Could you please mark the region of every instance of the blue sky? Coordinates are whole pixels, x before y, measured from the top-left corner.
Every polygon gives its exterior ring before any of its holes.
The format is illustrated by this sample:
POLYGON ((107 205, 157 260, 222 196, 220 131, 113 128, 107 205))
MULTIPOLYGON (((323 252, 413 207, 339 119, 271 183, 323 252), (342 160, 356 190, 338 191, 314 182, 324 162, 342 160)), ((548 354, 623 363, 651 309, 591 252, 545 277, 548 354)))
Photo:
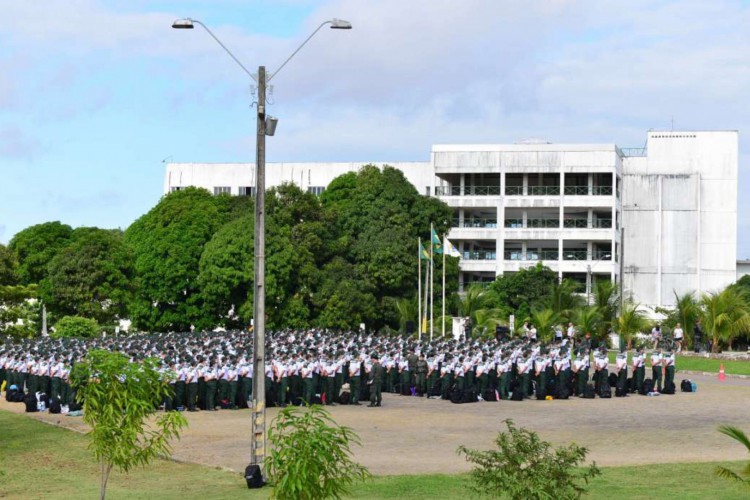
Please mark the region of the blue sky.
POLYGON ((57 219, 74 226, 126 227, 157 202, 162 192, 163 160, 212 162, 253 161, 254 126, 250 81, 204 32, 170 30, 172 20, 189 16, 204 21, 250 69, 262 64, 274 70, 321 21, 338 16, 355 24, 352 31, 322 30, 274 81, 272 114, 281 118, 277 135, 268 141, 268 161, 385 161, 428 160, 432 143, 510 143, 532 136, 559 142, 613 142, 623 147, 643 145, 648 128, 669 129, 673 117, 675 129, 735 129, 740 131, 740 177, 738 257, 750 259, 750 203, 742 194, 748 186, 750 111, 750 7, 747 2, 714 0, 600 2, 564 0, 528 1, 470 0, 268 0, 160 1, 48 0, 41 2, 0 1, 3 17, 0 21, 0 242, 7 242, 17 231, 36 223, 57 219))

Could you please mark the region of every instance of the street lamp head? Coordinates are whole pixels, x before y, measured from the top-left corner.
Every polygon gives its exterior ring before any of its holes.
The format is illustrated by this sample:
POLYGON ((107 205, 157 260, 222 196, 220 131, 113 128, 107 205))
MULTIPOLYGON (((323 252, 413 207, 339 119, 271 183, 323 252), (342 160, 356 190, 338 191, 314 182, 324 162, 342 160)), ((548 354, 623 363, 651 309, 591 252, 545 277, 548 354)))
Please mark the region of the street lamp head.
POLYGON ((350 22, 343 20, 334 18, 330 21, 329 21, 331 25, 330 28, 333 29, 352 29, 352 25, 350 22))
POLYGON ((192 19, 186 18, 185 19, 181 19, 173 21, 172 28, 175 29, 194 29, 194 25, 192 19))

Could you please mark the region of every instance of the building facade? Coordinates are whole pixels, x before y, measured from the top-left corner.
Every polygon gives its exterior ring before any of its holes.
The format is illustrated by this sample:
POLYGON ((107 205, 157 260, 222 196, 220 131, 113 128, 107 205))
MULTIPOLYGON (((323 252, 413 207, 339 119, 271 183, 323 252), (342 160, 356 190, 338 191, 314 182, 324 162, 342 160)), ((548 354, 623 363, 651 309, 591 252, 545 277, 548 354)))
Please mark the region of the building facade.
MULTIPOLYGON (((596 280, 605 279, 623 283, 626 293, 638 302, 651 307, 674 305, 675 294, 716 290, 734 282, 736 275, 736 222, 738 161, 738 132, 669 132, 649 132, 645 148, 622 149, 614 144, 552 144, 539 142, 504 145, 433 145, 430 162, 387 162, 401 171, 420 193, 440 198, 454 210, 449 237, 463 255, 460 264, 460 290, 473 283, 488 283, 497 277, 541 262, 562 277, 581 282, 581 292, 590 292, 596 280)), ((189 186, 203 187, 215 194, 254 195, 254 164, 219 164, 169 163, 165 169, 164 194, 189 186)), ((267 187, 293 182, 307 191, 319 195, 336 176, 361 168, 365 163, 267 163, 267 187)))

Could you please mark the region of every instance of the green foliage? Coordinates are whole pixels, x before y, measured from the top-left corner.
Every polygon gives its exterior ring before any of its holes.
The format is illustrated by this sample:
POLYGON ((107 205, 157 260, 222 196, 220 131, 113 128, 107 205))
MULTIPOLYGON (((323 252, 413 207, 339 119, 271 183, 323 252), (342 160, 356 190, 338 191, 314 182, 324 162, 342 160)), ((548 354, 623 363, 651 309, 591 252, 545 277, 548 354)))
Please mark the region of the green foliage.
POLYGON ((639 305, 629 301, 624 303, 616 324, 617 332, 626 340, 628 350, 632 347, 633 336, 638 333, 646 331, 648 326, 648 321, 639 309, 639 305))
POLYGON ((73 232, 70 226, 55 221, 31 226, 21 231, 14 236, 9 243, 9 249, 13 252, 18 263, 17 275, 20 283, 25 284, 38 283, 47 276, 47 265, 57 253, 68 244, 73 232))
POLYGON ((530 316, 534 305, 549 301, 553 288, 558 282, 557 274, 539 262, 536 266, 522 269, 515 273, 511 273, 500 276, 494 282, 489 285, 489 289, 495 296, 500 307, 505 310, 507 314, 514 314, 518 318, 525 318, 530 316))
POLYGON ((97 336, 101 332, 101 328, 97 321, 93 319, 77 316, 65 316, 58 321, 54 326, 54 330, 51 334, 52 337, 63 338, 71 337, 84 338, 89 338, 97 336))
POLYGON ((37 297, 37 285, 18 285, 12 286, 0 285, 0 334, 8 335, 15 338, 29 338, 39 333, 41 310, 40 302, 34 299, 37 297))
MULTIPOLYGON (((715 471, 716 475, 725 479, 738 482, 750 488, 750 460, 748 462, 739 474, 724 466, 718 466, 715 471)), ((746 447, 749 454, 750 452, 750 438, 740 429, 736 427, 727 425, 719 426, 719 432, 733 439, 746 447)))
POLYGON ((495 440, 498 450, 477 451, 460 446, 457 453, 466 455, 466 460, 474 465, 471 475, 473 491, 479 495, 496 498, 507 497, 514 500, 557 499, 578 499, 587 491, 586 486, 590 480, 601 474, 595 463, 584 469, 577 469, 584 462, 588 449, 573 444, 553 449, 551 444, 541 440, 535 432, 516 427, 511 420, 505 420, 508 432, 500 432, 495 440))
POLYGON ((591 333, 593 338, 594 334, 598 331, 602 320, 601 310, 597 306, 591 305, 593 306, 584 306, 575 310, 573 314, 573 321, 581 335, 585 335, 587 333, 591 333))
POLYGON ((74 231, 69 244, 58 252, 48 264, 48 275, 40 282, 40 294, 50 311, 58 316, 75 315, 92 318, 104 325, 111 325, 116 319, 127 317, 127 304, 131 296, 133 275, 132 253, 124 242, 122 233, 118 230, 106 230, 95 228, 79 228, 74 231))
POLYGON ((323 407, 316 405, 304 408, 290 407, 282 410, 273 422, 268 434, 271 450, 265 461, 266 472, 274 486, 271 496, 281 500, 314 500, 330 498, 338 499, 351 492, 351 487, 355 482, 367 479, 370 475, 366 468, 353 461, 351 455, 351 444, 360 444, 358 437, 350 428, 337 425, 323 407))
POLYGON ((157 457, 168 456, 171 451, 170 440, 179 438, 179 431, 188 423, 179 412, 166 412, 160 415, 151 423, 146 422, 165 397, 171 396, 172 391, 165 374, 159 371, 161 361, 151 358, 133 364, 124 354, 93 349, 82 363, 76 365, 71 375, 72 384, 76 388, 78 401, 83 403, 83 419, 91 428, 87 435, 91 438, 90 448, 101 465, 101 475, 100 498, 104 498, 109 475, 113 467, 125 472, 136 466, 145 466, 157 457))
POLYGON ((199 264, 204 247, 214 234, 229 218, 231 203, 226 197, 214 197, 204 189, 188 188, 167 195, 152 209, 133 223, 125 232, 125 241, 133 249, 136 280, 136 290, 130 308, 130 315, 135 327, 153 331, 188 330, 191 325, 204 317, 205 312, 198 284, 199 264))
POLYGON ((559 282, 554 284, 550 290, 550 293, 542 303, 544 307, 550 309, 560 316, 562 321, 570 321, 573 315, 573 311, 585 304, 585 299, 577 293, 579 286, 577 282, 566 278, 559 282))
POLYGON ((549 308, 534 311, 529 319, 529 321, 537 328, 537 334, 539 339, 545 342, 549 342, 553 338, 554 334, 553 327, 561 322, 562 318, 560 314, 549 308))
POLYGON ((608 331, 613 328, 616 316, 619 299, 618 286, 613 281, 607 280, 597 280, 594 284, 593 304, 598 308, 601 318, 595 333, 598 340, 603 340, 606 336, 608 331))
POLYGON ((341 257, 337 257, 323 267, 320 277, 319 286, 314 295, 315 304, 319 311, 318 326, 325 328, 346 329, 358 329, 361 323, 366 323, 376 317, 378 310, 378 306, 375 296, 375 288, 357 266, 349 263, 341 257))
POLYGON ((702 310, 701 317, 704 331, 712 341, 714 352, 718 352, 720 343, 730 344, 738 335, 747 333, 750 329, 750 305, 744 292, 735 288, 729 287, 722 291, 703 294, 700 303, 702 310))
POLYGON ((0 286, 14 285, 18 282, 17 271, 18 266, 14 254, 4 245, 0 244, 0 286))

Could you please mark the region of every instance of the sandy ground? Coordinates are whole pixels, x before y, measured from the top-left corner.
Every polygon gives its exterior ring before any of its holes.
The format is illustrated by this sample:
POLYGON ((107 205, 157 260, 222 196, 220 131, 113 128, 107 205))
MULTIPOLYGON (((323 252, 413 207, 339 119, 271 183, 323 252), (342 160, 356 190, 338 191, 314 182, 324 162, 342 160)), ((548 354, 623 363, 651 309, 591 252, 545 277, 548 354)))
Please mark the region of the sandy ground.
MULTIPOLYGON (((385 394, 382 408, 368 408, 364 406, 337 406, 329 408, 338 424, 352 427, 361 438, 362 447, 355 447, 355 458, 377 475, 440 473, 453 473, 469 470, 468 464, 455 451, 462 444, 472 448, 490 449, 498 431, 504 428, 502 421, 511 417, 518 425, 538 431, 542 437, 557 444, 575 442, 590 449, 589 457, 602 466, 632 465, 665 462, 691 462, 747 459, 747 449, 715 431, 719 424, 733 424, 750 433, 750 380, 729 378, 721 383, 714 377, 691 375, 691 379, 698 383, 698 392, 656 397, 631 396, 606 400, 571 399, 564 401, 483 402, 457 405, 444 401, 385 394)), ((190 425, 174 448, 174 459, 243 471, 249 460, 250 418, 248 410, 186 413, 190 425)), ((79 418, 45 414, 33 414, 34 418, 82 431, 87 428, 79 418)), ((23 412, 22 404, 9 404, 2 400, 0 410, 23 412)), ((278 411, 272 407, 266 416, 269 424, 278 411)), ((677 382, 685 378, 678 373, 677 382)))

